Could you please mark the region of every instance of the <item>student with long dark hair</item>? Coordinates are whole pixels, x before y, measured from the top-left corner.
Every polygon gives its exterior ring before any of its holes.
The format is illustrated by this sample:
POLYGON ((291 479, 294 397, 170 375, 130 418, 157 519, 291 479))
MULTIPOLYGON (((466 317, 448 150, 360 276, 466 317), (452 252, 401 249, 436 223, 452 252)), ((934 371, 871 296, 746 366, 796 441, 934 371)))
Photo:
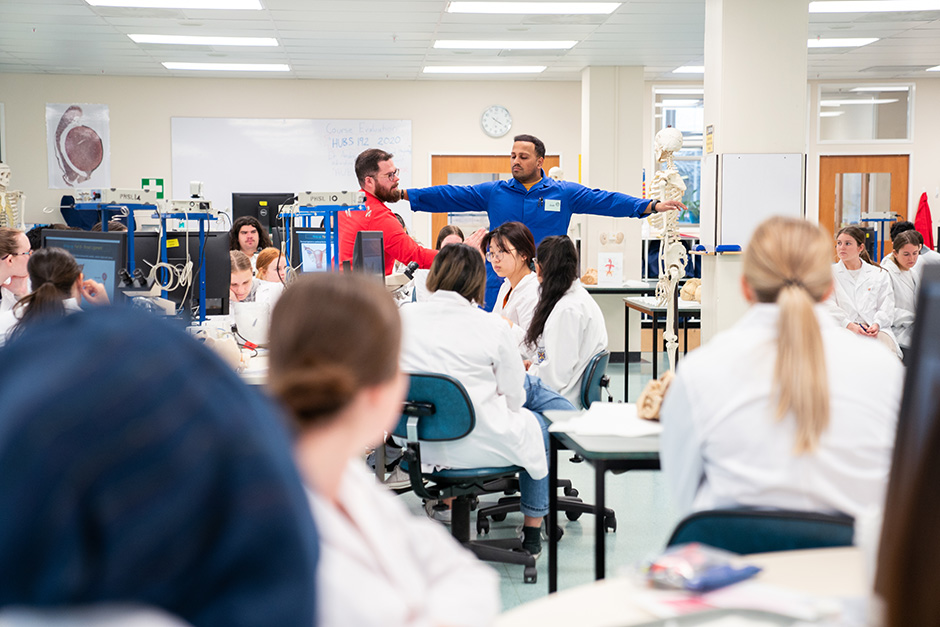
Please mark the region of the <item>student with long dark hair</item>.
POLYGON ((402 330, 397 307, 383 286, 357 274, 318 273, 301 276, 284 294, 273 311, 270 350, 270 380, 273 391, 286 407, 296 429, 295 456, 308 492, 320 536, 321 554, 317 575, 318 625, 489 625, 499 608, 496 574, 461 547, 441 526, 411 514, 397 497, 378 484, 362 463, 361 455, 366 446, 374 443, 397 422, 409 381, 399 367, 402 330), (465 603, 469 592, 474 603, 465 603))
POLYGON ((493 312, 506 318, 510 322, 521 349, 524 342, 524 336, 530 325, 539 299, 539 282, 533 268, 536 251, 533 235, 525 225, 519 222, 507 222, 489 232, 482 240, 481 247, 485 252, 486 258, 497 276, 503 278, 503 282, 498 292, 493 312))
POLYGON ((255 260, 260 250, 274 246, 267 232, 258 220, 252 216, 241 216, 234 221, 229 234, 231 251, 240 251, 247 255, 251 262, 253 272, 255 268, 255 260))
POLYGON ((532 364, 529 368, 529 374, 539 376, 547 386, 557 391, 574 405, 579 406, 580 387, 585 368, 593 356, 607 348, 608 339, 603 315, 598 305, 580 283, 578 255, 573 243, 567 236, 552 236, 544 239, 537 249, 536 266, 540 288, 539 300, 525 338, 525 342, 532 364))
POLYGON ((8 337, 20 334, 22 330, 42 320, 61 317, 69 313, 81 310, 80 303, 82 298, 94 305, 105 305, 109 303, 108 295, 103 285, 91 279, 84 279, 81 267, 70 253, 60 248, 51 247, 38 250, 28 259, 27 268, 33 291, 20 299, 14 309, 0 314, 0 344, 8 337))

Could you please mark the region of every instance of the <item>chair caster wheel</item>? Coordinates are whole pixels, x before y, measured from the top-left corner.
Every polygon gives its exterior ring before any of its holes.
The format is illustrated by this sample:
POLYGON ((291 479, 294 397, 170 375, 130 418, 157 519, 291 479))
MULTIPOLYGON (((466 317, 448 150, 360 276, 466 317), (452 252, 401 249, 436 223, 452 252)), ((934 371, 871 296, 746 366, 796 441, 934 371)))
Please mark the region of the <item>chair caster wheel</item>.
POLYGON ((556 525, 556 542, 561 540, 561 539, 564 535, 564 530, 560 525, 556 525))
POLYGON ((579 496, 579 491, 575 488, 571 487, 573 488, 567 488, 563 491, 565 496, 574 498, 579 496))
POLYGON ((489 520, 485 518, 477 519, 477 534, 479 535, 488 534, 490 530, 490 524, 489 520))
POLYGON ((617 522, 615 516, 608 516, 605 520, 606 529, 611 532, 615 532, 617 528, 617 522))
POLYGON ((477 496, 478 495, 472 495, 470 498, 470 509, 472 510, 476 510, 478 506, 479 500, 477 496))
POLYGON ((497 513, 499 514, 494 514, 491 516, 493 521, 497 522, 501 522, 505 520, 507 516, 507 514, 503 513, 497 513))
POLYGON ((524 584, 533 584, 537 583, 537 570, 535 566, 526 566, 524 570, 524 584))
POLYGON ((569 512, 565 512, 566 517, 571 521, 575 521, 579 519, 582 513, 583 512, 573 511, 567 511, 569 512))
POLYGON ((584 457, 579 454, 575 454, 568 460, 574 463, 580 463, 584 461, 584 457))

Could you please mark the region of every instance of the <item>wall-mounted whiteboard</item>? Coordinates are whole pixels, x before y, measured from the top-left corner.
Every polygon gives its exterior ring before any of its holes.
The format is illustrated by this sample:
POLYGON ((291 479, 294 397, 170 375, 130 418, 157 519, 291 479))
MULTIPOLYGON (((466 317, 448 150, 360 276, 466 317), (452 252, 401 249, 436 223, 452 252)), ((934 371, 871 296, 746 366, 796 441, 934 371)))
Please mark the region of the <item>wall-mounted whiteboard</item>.
POLYGON ((718 244, 738 244, 744 249, 757 226, 769 217, 775 216, 804 217, 804 188, 805 170, 803 154, 729 154, 721 154, 720 185, 718 199, 718 244))
POLYGON ((172 199, 189 198, 189 181, 204 181, 204 194, 216 209, 230 209, 232 192, 283 192, 359 190, 354 168, 355 158, 367 148, 379 148, 392 153, 395 166, 401 170, 399 187, 403 189, 412 183, 411 120, 250 119, 173 117, 171 121, 172 132, 172 199))

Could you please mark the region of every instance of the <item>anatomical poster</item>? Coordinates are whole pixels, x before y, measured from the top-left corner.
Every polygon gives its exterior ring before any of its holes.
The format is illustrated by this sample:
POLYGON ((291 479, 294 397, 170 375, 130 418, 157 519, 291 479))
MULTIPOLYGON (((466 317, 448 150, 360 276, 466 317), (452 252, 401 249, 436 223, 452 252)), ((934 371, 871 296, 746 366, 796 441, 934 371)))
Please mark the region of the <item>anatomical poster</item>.
POLYGON ((109 109, 107 105, 95 104, 54 104, 46 103, 47 149, 49 188, 54 189, 110 187, 109 109))
POLYGON ((623 253, 619 252, 601 252, 598 256, 598 285, 603 286, 616 286, 618 287, 623 285, 623 253))

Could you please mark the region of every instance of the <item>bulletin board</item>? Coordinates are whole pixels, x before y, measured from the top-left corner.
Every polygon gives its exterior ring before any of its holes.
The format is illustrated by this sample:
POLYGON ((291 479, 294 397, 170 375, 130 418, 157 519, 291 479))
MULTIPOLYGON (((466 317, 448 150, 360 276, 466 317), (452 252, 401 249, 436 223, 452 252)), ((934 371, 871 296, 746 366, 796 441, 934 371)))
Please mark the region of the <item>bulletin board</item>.
POLYGON ((769 217, 780 216, 803 218, 805 214, 804 199, 805 159, 803 154, 728 154, 721 155, 720 180, 718 195, 718 245, 738 244, 744 249, 757 226, 769 217))
POLYGON ((395 166, 401 171, 400 189, 412 184, 411 120, 281 119, 217 118, 173 117, 172 122, 172 199, 189 198, 189 181, 203 181, 205 195, 216 209, 230 209, 232 192, 282 192, 359 190, 354 168, 355 158, 367 148, 378 148, 392 153, 395 166))

